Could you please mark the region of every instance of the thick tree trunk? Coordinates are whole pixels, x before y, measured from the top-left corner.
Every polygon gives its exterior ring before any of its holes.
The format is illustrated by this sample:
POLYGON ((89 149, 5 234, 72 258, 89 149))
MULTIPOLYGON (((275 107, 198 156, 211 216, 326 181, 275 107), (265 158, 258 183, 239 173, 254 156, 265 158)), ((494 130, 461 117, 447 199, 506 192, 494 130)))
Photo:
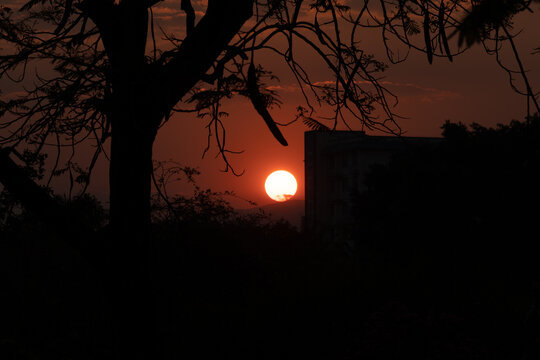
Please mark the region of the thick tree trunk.
POLYGON ((122 121, 113 125, 112 134, 110 171, 110 223, 115 230, 130 234, 143 242, 148 236, 150 221, 150 205, 152 161, 152 147, 155 136, 155 130, 143 130, 129 121, 122 121))
POLYGON ((150 273, 150 207, 152 156, 152 147, 160 120, 163 115, 156 115, 151 97, 152 92, 148 87, 148 68, 145 57, 146 35, 148 24, 148 11, 146 2, 129 1, 114 5, 106 5, 108 11, 93 7, 92 17, 100 29, 111 66, 109 77, 112 90, 109 100, 110 107, 108 117, 111 123, 111 156, 109 180, 110 196, 110 237, 107 241, 109 260, 106 266, 108 275, 107 283, 111 309, 111 327, 113 339, 113 357, 117 359, 144 360, 157 359, 154 293, 150 273))
POLYGON ((87 12, 99 29, 111 64, 109 79, 112 86, 112 94, 109 100, 112 131, 110 174, 110 226, 108 280, 112 311, 113 357, 134 360, 148 360, 157 358, 155 333, 153 292, 150 279, 150 201, 152 158, 152 146, 159 122, 175 105, 201 78, 216 60, 252 13, 253 0, 237 0, 229 2, 212 0, 208 4, 207 13, 184 41, 172 60, 167 65, 157 68, 146 63, 145 57, 146 33, 148 25, 148 2, 124 1, 117 5, 112 2, 86 2, 87 12))
POLYGON ((75 245, 95 266, 102 276, 109 298, 111 309, 111 328, 113 339, 113 359, 147 360, 159 358, 156 335, 154 293, 150 273, 150 202, 152 159, 152 144, 155 137, 156 129, 148 128, 144 131, 132 124, 139 119, 147 121, 148 117, 141 119, 145 115, 135 116, 138 112, 125 109, 123 118, 118 118, 114 121, 110 171, 111 207, 111 218, 109 231, 99 233, 99 236, 107 235, 106 239, 96 239, 92 242, 81 244, 78 240, 86 234, 80 234, 76 214, 68 214, 48 193, 29 178, 10 158, 7 150, 0 149, 0 182, 11 192, 29 209, 55 229, 61 239, 70 245, 75 245), (96 254, 96 243, 100 243, 104 240, 105 246, 101 250, 105 250, 106 254, 96 254), (104 256, 105 262, 101 261, 104 256))
POLYGON ((110 231, 109 292, 111 298, 113 347, 114 358, 145 359, 157 359, 156 349, 154 305, 154 293, 150 275, 151 254, 150 249, 150 207, 152 156, 152 145, 158 128, 147 125, 157 123, 149 119, 146 111, 141 111, 132 105, 128 107, 120 106, 112 119, 112 133, 110 175, 110 231))

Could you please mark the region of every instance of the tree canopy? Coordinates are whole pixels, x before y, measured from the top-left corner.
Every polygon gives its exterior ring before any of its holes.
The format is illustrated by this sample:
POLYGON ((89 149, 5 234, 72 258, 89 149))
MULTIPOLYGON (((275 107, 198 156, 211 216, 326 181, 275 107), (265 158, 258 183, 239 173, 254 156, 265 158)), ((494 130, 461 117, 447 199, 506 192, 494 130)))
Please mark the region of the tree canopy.
MULTIPOLYGON (((85 166, 79 167, 69 160, 56 164, 53 173, 71 172, 76 180, 84 184, 99 155, 106 153, 104 146, 111 133, 111 104, 117 101, 118 84, 124 80, 136 87, 148 88, 147 96, 136 104, 123 104, 128 108, 155 107, 154 126, 160 126, 176 111, 193 111, 206 118, 209 135, 214 135, 226 162, 227 149, 221 101, 236 95, 248 97, 278 141, 287 144, 269 113, 278 100, 274 92, 265 88, 264 83, 271 80, 271 69, 262 69, 255 59, 255 53, 266 50, 275 53, 287 64, 305 96, 305 104, 299 104, 297 119, 325 123, 324 119, 315 119, 317 105, 324 104, 334 109, 332 128, 340 121, 348 123, 355 117, 363 127, 400 132, 391 103, 392 95, 379 80, 386 66, 361 47, 362 29, 376 27, 382 30, 389 62, 400 62, 406 59, 392 49, 392 41, 397 40, 409 49, 424 51, 430 64, 436 56, 451 59, 462 51, 449 41, 459 31, 459 46, 492 39, 496 42, 492 51, 498 51, 500 41, 513 39, 509 32, 513 15, 530 9, 531 1, 478 1, 469 5, 460 1, 387 1, 356 4, 334 1, 241 1, 225 4, 215 1, 201 2, 181 1, 179 5, 185 16, 175 21, 184 23, 185 27, 164 28, 155 23, 152 9, 159 9, 162 1, 76 1, 26 1, 19 10, 2 6, 0 39, 4 45, 0 62, 0 78, 22 83, 26 92, 3 100, 0 105, 3 147, 16 148, 27 145, 39 152, 46 144, 68 149, 86 140, 93 140, 95 151, 85 166), (329 68, 329 81, 319 83, 312 81, 305 67, 311 59, 301 58, 296 48, 300 42, 306 44, 329 68), (218 32, 227 38, 218 40, 218 32)), ((521 90, 536 104, 530 85, 521 90)))

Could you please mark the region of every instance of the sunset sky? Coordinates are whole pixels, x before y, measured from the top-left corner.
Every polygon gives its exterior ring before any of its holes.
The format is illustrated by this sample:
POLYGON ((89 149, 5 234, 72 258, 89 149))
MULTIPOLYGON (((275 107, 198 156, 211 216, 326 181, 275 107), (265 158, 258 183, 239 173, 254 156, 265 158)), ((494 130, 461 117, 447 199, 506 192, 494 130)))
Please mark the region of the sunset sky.
MULTIPOLYGON (((384 73, 383 83, 399 97, 399 103, 395 108, 395 112, 407 118, 398 121, 407 136, 440 136, 440 126, 447 120, 468 124, 474 122, 489 126, 508 122, 513 119, 523 120, 526 112, 526 98, 513 92, 508 82, 508 75, 498 67, 494 57, 486 55, 480 44, 457 56, 451 64, 447 58, 435 58, 434 63, 429 65, 425 55, 413 51, 404 63, 393 65, 384 73)), ((200 169, 199 185, 217 191, 232 190, 242 197, 262 205, 272 202, 265 193, 264 180, 273 171, 283 169, 293 173, 298 181, 297 199, 303 199, 304 193, 303 134, 308 128, 299 121, 281 129, 290 146, 284 148, 274 138, 262 120, 255 112, 247 99, 238 97, 225 103, 225 110, 231 114, 225 121, 228 149, 244 153, 230 156, 230 162, 237 172, 246 172, 238 178, 229 172, 223 173, 224 164, 217 154, 217 149, 214 145, 202 160, 207 140, 207 132, 204 121, 191 114, 175 114, 159 133, 154 146, 154 159, 159 160, 171 160, 200 169)), ((540 4, 533 3, 532 8, 536 13, 522 13, 516 20, 514 32, 524 29, 516 40, 534 91, 540 91, 540 54, 532 55, 532 51, 540 46, 540 4)), ((276 121, 287 122, 293 119, 298 105, 302 104, 301 92, 280 58, 261 53, 256 55, 256 60, 277 75, 281 80, 266 84, 278 90, 282 104, 280 108, 274 108, 270 111, 276 121)), ((158 24, 182 32, 184 24, 184 14, 178 10, 180 1, 166 0, 154 12, 158 24)), ((375 54, 378 59, 386 62, 380 31, 371 29, 362 39, 362 46, 368 52, 375 54)), ((106 165, 104 160, 94 175, 90 190, 105 202, 108 194, 106 165)), ((330 79, 321 64, 313 63, 312 74, 313 81, 325 81, 330 79)), ((515 68, 515 61, 507 51, 502 59, 510 68, 515 68)), ((235 206, 248 207, 247 203, 234 201, 235 206)), ((359 129, 361 124, 352 122, 351 127, 359 129)), ((57 187, 61 188, 62 180, 58 180, 57 187)), ((170 190, 183 190, 182 186, 170 190)), ((12 1, 15 6, 22 1, 12 1)), ((306 59, 313 55, 306 52, 306 59)), ((521 86, 521 81, 517 80, 516 85, 521 86)))
MULTIPOLYGON (((526 110, 525 97, 516 94, 509 86, 507 74, 499 68, 493 56, 487 56, 481 46, 477 45, 455 58, 453 64, 444 58, 436 58, 433 64, 429 65, 424 54, 412 52, 407 62, 392 66, 386 71, 384 80, 390 90, 400 97, 396 109, 397 113, 408 118, 398 122, 407 136, 439 136, 441 126, 445 120, 460 121, 468 124, 474 122, 489 126, 508 122, 513 119, 523 120, 526 110)), ((223 161, 214 158, 215 149, 201 159, 206 142, 206 130, 199 119, 194 116, 185 115, 177 116, 169 122, 158 137, 155 147, 155 157, 159 159, 171 158, 183 163, 199 167, 202 173, 200 179, 201 184, 216 190, 233 189, 238 195, 261 204, 272 202, 265 194, 263 185, 267 175, 274 170, 283 169, 289 170, 297 177, 299 187, 296 199, 303 199, 304 191, 303 148, 303 133, 308 129, 301 122, 280 128, 289 143, 288 147, 281 146, 273 137, 246 99, 238 98, 229 102, 230 118, 226 121, 228 142, 231 150, 245 151, 239 155, 231 156, 231 162, 237 171, 246 170, 243 176, 237 177, 230 173, 221 173, 223 161)), ((540 55, 529 55, 540 43, 539 4, 534 4, 535 14, 521 14, 516 20, 515 30, 523 29, 517 41, 533 87, 540 88, 540 55)), ((274 84, 281 87, 280 95, 283 102, 282 108, 270 111, 276 120, 286 122, 294 117, 296 107, 302 102, 298 87, 278 58, 266 58, 265 65, 279 76, 281 82, 274 84)), ((375 54, 382 60, 386 60, 379 31, 373 31, 363 42, 366 50, 375 54)), ((508 54, 504 60, 510 66, 515 67, 514 59, 508 54)), ((325 74, 321 72, 319 82, 324 79, 325 74)), ((350 123, 354 127, 359 128, 359 123, 350 123)))

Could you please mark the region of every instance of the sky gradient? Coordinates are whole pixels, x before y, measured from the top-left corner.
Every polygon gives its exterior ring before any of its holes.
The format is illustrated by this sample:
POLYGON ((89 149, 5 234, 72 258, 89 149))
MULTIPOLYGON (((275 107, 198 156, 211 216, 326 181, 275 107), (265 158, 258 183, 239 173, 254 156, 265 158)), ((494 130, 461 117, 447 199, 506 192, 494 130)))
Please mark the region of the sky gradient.
MULTIPOLYGON (((494 57, 487 55, 478 43, 463 54, 456 56, 452 64, 445 58, 435 58, 432 65, 428 64, 425 54, 411 52, 406 62, 391 66, 383 75, 382 83, 398 96, 399 102, 393 110, 403 118, 398 123, 406 136, 440 136, 440 126, 447 120, 469 124, 475 122, 488 126, 494 126, 498 123, 507 123, 513 119, 522 120, 526 113, 526 99, 512 90, 508 81, 508 76, 497 64, 494 57)), ((224 109, 230 114, 224 122, 227 132, 227 149, 243 153, 229 156, 230 163, 237 172, 245 172, 242 176, 222 172, 225 166, 218 154, 215 143, 202 159, 207 142, 206 122, 192 114, 174 114, 167 124, 160 130, 154 145, 154 160, 172 160, 185 165, 199 168, 201 175, 196 179, 199 185, 217 191, 232 190, 239 196, 262 205, 274 202, 265 195, 264 182, 267 176, 275 170, 287 170, 294 174, 298 182, 297 200, 304 198, 303 134, 308 128, 299 121, 281 129, 290 146, 283 147, 274 138, 247 99, 238 97, 225 102, 224 109)), ((298 106, 303 104, 300 90, 281 59, 268 53, 261 52, 256 54, 256 61, 278 76, 280 80, 266 84, 279 92, 282 106, 269 110, 276 121, 286 123, 293 119, 298 106)), ((539 3, 532 3, 533 13, 523 13, 516 17, 514 33, 523 30, 516 40, 533 89, 540 90, 540 55, 531 54, 540 44, 539 3)), ((180 11, 180 0, 166 0, 154 9, 155 23, 181 35, 184 30, 184 13, 180 11)), ((103 158, 93 175, 90 191, 106 202, 108 195, 107 163, 103 158)), ((368 53, 372 53, 380 60, 387 62, 379 30, 370 30, 363 33, 360 44, 368 53)), ((316 61, 309 63, 314 57, 306 49, 298 47, 299 56, 307 59, 313 81, 327 81, 331 79, 321 63, 316 61)), ((507 51, 503 51, 503 62, 511 68, 516 68, 514 59, 507 51)), ((189 189, 180 184, 171 184, 170 193, 176 191, 185 192, 189 189)), ((60 193, 65 184, 65 179, 56 179, 54 188, 60 193)), ((249 203, 231 199, 236 207, 248 207, 249 203)), ((204 9, 204 1, 194 1, 197 10, 204 9)), ((22 1, 16 0, 5 4, 17 8, 22 1)), ((350 122, 352 129, 360 129, 360 123, 350 122)), ((521 81, 517 80, 516 85, 521 86, 521 81)))
MULTIPOLYGON (((512 90, 508 81, 508 75, 497 65, 494 56, 488 56, 480 45, 476 45, 455 58, 453 64, 444 58, 436 58, 433 64, 429 65, 424 54, 412 52, 407 61, 390 67, 384 74, 384 84, 400 98, 395 108, 398 114, 407 118, 398 121, 406 136, 440 136, 442 124, 447 120, 469 124, 474 122, 487 126, 494 126, 499 123, 507 123, 513 119, 522 120, 526 114, 526 99, 512 90)), ((199 167, 202 173, 199 180, 202 185, 217 190, 232 190, 242 197, 264 204, 272 202, 264 193, 264 183, 266 176, 275 170, 284 169, 292 172, 298 178, 299 188, 295 198, 303 200, 304 190, 303 155, 303 132, 309 129, 300 122, 280 128, 289 143, 288 147, 281 146, 273 137, 246 99, 238 98, 228 102, 226 108, 231 114, 225 123, 227 127, 227 141, 231 150, 245 152, 230 157, 231 162, 237 171, 245 170, 244 175, 237 177, 230 173, 219 172, 224 166, 221 160, 215 158, 215 147, 201 159, 206 143, 206 130, 201 120, 191 115, 175 115, 159 134, 154 148, 156 159, 172 159, 185 164, 199 167)), ((516 40, 523 60, 534 90, 540 87, 540 55, 531 55, 532 51, 539 46, 540 22, 538 18, 540 6, 534 3, 535 14, 523 13, 516 19, 515 30, 524 29, 516 40)), ((280 89, 282 108, 270 110, 276 121, 287 122, 294 117, 296 107, 302 102, 298 87, 279 59, 257 54, 257 59, 264 61, 265 66, 274 71, 281 80, 273 86, 280 89)), ((385 60, 380 31, 373 31, 361 41, 367 51, 374 53, 380 60, 385 60)), ((503 62, 515 69, 515 60, 506 51, 503 62)), ((314 78, 323 82, 325 74, 315 65, 314 78)), ((352 122, 351 127, 359 129, 359 124, 352 122)))

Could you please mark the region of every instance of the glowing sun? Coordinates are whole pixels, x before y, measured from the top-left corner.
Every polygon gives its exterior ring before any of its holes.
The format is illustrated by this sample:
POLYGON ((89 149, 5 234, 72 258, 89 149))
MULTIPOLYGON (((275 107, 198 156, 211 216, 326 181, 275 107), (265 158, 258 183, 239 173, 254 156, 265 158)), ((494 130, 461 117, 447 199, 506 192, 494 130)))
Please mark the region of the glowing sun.
POLYGON ((267 193, 270 198, 276 201, 281 202, 286 201, 293 197, 297 190, 297 183, 295 177, 290 173, 281 169, 270 174, 267 178, 265 184, 265 188, 267 193))

